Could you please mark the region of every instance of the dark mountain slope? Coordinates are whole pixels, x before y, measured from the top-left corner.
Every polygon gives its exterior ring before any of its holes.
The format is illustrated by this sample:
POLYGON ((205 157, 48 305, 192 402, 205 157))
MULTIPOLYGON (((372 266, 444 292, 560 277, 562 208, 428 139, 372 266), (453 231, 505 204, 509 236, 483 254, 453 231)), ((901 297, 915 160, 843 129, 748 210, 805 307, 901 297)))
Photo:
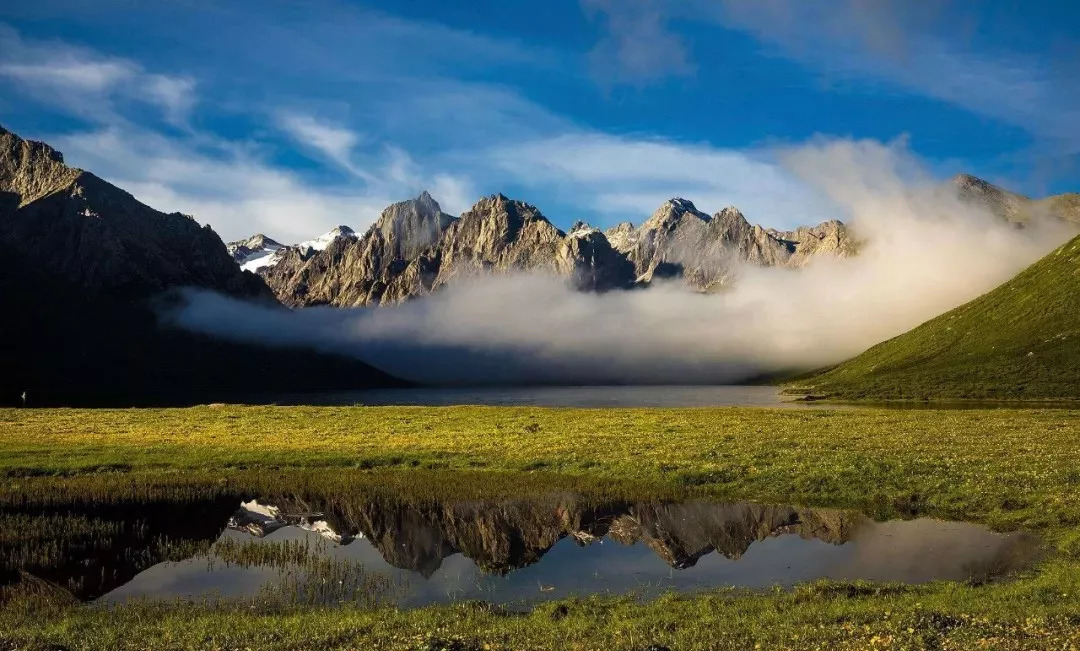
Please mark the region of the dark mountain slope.
POLYGON ((194 286, 217 290, 239 297, 270 297, 267 287, 256 276, 239 270, 215 232, 182 213, 164 214, 137 201, 132 195, 85 171, 66 166, 60 153, 43 143, 23 140, 0 126, 0 240, 26 256, 51 273, 83 287, 89 294, 136 297, 171 287, 194 286))
POLYGON ((923 324, 913 330, 871 348, 859 356, 832 369, 798 382, 798 388, 829 397, 857 399, 1080 399, 1080 237, 1075 238, 1020 273, 1015 278, 979 298, 923 324))
POLYGON ((201 287, 241 298, 274 302, 272 295, 260 277, 239 269, 214 231, 181 214, 164 214, 138 202, 131 195, 86 172, 65 166, 61 155, 43 143, 26 141, 0 128, 0 302, 0 404, 16 403, 24 390, 33 404, 113 404, 166 403, 227 399, 238 392, 280 391, 381 386, 397 381, 359 361, 298 350, 286 351, 230 343, 160 327, 151 306, 178 287, 201 287))

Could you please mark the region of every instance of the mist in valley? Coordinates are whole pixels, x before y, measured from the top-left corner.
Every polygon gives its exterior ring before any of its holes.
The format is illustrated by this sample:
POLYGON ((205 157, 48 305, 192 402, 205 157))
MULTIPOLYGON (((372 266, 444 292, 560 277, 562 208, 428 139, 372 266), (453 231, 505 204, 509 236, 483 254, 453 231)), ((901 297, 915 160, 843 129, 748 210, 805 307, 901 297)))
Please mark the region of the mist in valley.
POLYGON ((859 241, 859 254, 848 258, 817 258, 802 270, 738 266, 733 282, 717 293, 698 294, 677 280, 657 282, 645 289, 591 294, 573 290, 564 279, 535 274, 497 275, 465 280, 422 299, 387 307, 346 309, 314 307, 290 311, 248 304, 208 292, 187 291, 181 304, 161 316, 172 325, 235 340, 330 351, 357 357, 405 379, 436 384, 551 383, 581 384, 734 383, 769 374, 806 370, 837 363, 990 290, 1064 241, 1072 231, 1065 224, 1038 219, 1021 229, 970 203, 963 202, 908 153, 904 142, 822 141, 777 152, 782 165, 839 208, 836 217, 848 223, 859 241))

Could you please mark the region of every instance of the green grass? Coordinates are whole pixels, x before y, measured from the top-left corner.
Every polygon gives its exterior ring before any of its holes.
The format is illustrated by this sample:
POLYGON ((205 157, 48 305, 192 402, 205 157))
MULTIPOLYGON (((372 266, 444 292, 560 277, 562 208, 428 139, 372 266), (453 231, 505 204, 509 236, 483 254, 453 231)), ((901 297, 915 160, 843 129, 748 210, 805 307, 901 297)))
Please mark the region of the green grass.
POLYGON ((1068 242, 1003 285, 969 303, 944 314, 904 334, 877 345, 849 361, 818 374, 792 382, 791 389, 830 398, 864 400, 887 399, 951 399, 1080 400, 1080 236, 1068 242))
MULTIPOLYGON (((258 610, 225 604, 138 603, 110 610, 68 603, 54 588, 28 577, 0 612, 0 648, 321 648, 567 648, 642 649, 653 643, 674 648, 886 648, 1040 648, 1069 648, 1080 639, 1080 410, 924 410, 639 409, 250 407, 221 406, 157 410, 0 410, 0 507, 29 512, 48 506, 150 500, 173 503, 286 489, 301 494, 403 494, 415 499, 474 499, 567 490, 605 497, 708 495, 723 499, 858 509, 882 518, 925 515, 978 521, 999 529, 1029 528, 1045 538, 1052 552, 1047 561, 1018 579, 981 585, 938 583, 913 587, 821 582, 785 591, 713 591, 640 603, 628 598, 602 597, 545 604, 526 615, 471 604, 401 611, 392 608, 322 607, 258 610)), ((14 518, 8 545, 42 539, 42 523, 14 518)), ((76 535, 112 535, 109 522, 71 521, 76 535)))

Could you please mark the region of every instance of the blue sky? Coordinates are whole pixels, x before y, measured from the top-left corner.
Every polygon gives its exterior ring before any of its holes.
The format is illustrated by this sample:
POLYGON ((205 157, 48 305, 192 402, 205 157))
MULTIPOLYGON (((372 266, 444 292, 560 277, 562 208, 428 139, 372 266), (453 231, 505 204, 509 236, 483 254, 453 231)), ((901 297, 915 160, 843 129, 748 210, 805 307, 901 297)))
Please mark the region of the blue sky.
POLYGON ((159 209, 193 214, 229 240, 260 231, 286 241, 299 241, 342 222, 363 229, 386 204, 429 190, 449 212, 462 212, 481 195, 499 192, 527 200, 564 228, 579 218, 604 227, 625 219, 639 223, 669 196, 685 196, 709 213, 736 204, 753 221, 781 228, 843 216, 782 164, 784 150, 828 139, 899 141, 929 174, 943 178, 964 170, 1032 195, 1080 189, 1080 6, 1073 2, 963 2, 880 0, 552 0, 546 3, 418 0, 395 2, 176 2, 15 0, 0 7, 0 124, 24 136, 47 140, 65 152, 68 161, 109 179, 159 209))

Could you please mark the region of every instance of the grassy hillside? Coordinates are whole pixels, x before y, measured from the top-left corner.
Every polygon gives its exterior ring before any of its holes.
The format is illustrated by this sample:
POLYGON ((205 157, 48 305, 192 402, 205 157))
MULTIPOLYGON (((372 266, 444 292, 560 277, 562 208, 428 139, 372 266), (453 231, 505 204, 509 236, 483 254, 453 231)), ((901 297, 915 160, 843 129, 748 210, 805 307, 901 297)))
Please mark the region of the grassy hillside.
POLYGON ((855 358, 815 376, 802 379, 791 387, 827 397, 858 399, 1080 399, 1080 237, 1076 237, 992 292, 890 340, 877 345, 855 358))

